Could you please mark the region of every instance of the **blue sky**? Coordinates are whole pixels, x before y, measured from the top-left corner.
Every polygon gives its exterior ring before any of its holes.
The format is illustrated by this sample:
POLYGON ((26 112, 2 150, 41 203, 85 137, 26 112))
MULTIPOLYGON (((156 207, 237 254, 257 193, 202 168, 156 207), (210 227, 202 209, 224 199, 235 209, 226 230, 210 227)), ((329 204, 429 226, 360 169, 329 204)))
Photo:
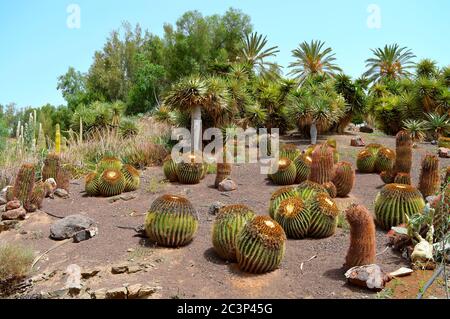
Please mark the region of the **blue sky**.
POLYGON ((83 72, 88 70, 95 51, 101 49, 110 31, 120 27, 122 20, 140 24, 155 34, 162 35, 164 23, 174 23, 181 14, 188 10, 197 10, 206 15, 225 12, 229 7, 237 8, 250 15, 255 30, 268 36, 271 45, 278 45, 280 49, 277 60, 282 66, 287 66, 291 60, 291 52, 303 40, 321 39, 334 49, 338 63, 346 73, 356 77, 364 71, 364 62, 371 54, 370 49, 396 42, 411 49, 419 58, 428 57, 438 61, 441 66, 450 65, 450 43, 448 36, 450 29, 450 1, 446 0, 340 0, 317 0, 313 1, 293 0, 144 0, 39 0, 0 0, 0 104, 15 102, 20 107, 29 106, 40 106, 46 103, 63 104, 64 100, 56 89, 57 77, 66 72, 70 65, 83 72), (67 7, 73 3, 79 5, 81 12, 81 29, 67 28, 67 7), (380 9, 381 29, 369 28, 367 22, 369 15, 368 6, 375 3, 380 9))

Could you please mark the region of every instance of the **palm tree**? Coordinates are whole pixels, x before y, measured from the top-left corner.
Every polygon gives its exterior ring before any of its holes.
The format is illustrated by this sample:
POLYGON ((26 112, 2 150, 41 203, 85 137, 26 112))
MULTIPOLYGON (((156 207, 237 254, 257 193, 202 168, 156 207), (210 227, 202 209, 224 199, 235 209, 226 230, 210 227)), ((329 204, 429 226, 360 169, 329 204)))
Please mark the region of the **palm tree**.
POLYGON ((325 42, 312 40, 310 43, 305 42, 301 43, 298 48, 292 51, 292 55, 296 60, 288 66, 293 70, 288 74, 294 75, 300 85, 305 79, 311 75, 322 74, 333 77, 336 72, 340 72, 341 70, 337 65, 333 63, 336 60, 330 47, 323 49, 325 42))
POLYGON ((430 78, 434 77, 438 74, 438 70, 436 61, 429 59, 423 59, 417 63, 416 66, 416 73, 417 77, 423 77, 430 78))
POLYGON ((252 69, 257 68, 260 73, 264 74, 267 70, 276 66, 276 63, 269 62, 265 59, 272 57, 275 57, 279 51, 277 46, 266 48, 268 42, 267 37, 262 35, 255 32, 245 36, 243 47, 240 52, 237 58, 240 63, 244 63, 248 65, 252 69))
POLYGON ((429 131, 432 131, 434 136, 433 137, 437 140, 442 136, 440 135, 447 133, 450 129, 450 120, 447 115, 448 114, 441 115, 434 113, 429 113, 425 115, 427 116, 426 127, 429 131))
POLYGON ((400 48, 398 44, 393 44, 391 45, 387 45, 383 48, 371 49, 375 57, 366 60, 366 67, 369 69, 363 74, 369 78, 371 82, 377 82, 384 78, 394 79, 398 79, 412 75, 408 70, 414 67, 414 64, 411 60, 416 57, 411 50, 406 48, 407 47, 400 48))

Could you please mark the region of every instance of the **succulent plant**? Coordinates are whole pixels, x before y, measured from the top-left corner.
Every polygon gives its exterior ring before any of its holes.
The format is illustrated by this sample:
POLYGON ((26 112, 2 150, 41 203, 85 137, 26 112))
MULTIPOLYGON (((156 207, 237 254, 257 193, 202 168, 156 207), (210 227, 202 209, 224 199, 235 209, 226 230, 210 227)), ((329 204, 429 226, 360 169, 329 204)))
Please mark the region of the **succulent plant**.
POLYGON ((357 156, 356 165, 359 172, 364 173, 373 173, 375 170, 376 155, 375 155, 370 151, 366 149, 363 149, 357 156))
POLYGON ((444 181, 442 182, 446 183, 450 183, 450 166, 448 166, 446 170, 446 176, 445 174, 444 181))
POLYGON ((351 163, 347 162, 341 162, 336 165, 335 176, 333 179, 333 184, 335 185, 337 193, 337 197, 346 197, 350 193, 353 188, 355 180, 355 172, 353 168, 351 163))
POLYGON ((57 174, 55 180, 58 188, 66 190, 68 192, 69 192, 70 186, 71 175, 70 171, 63 167, 60 167, 57 172, 57 174))
POLYGON ((45 197, 46 193, 44 186, 44 183, 41 181, 34 185, 33 191, 31 195, 30 204, 36 208, 37 209, 41 209, 43 204, 43 201, 45 197))
POLYGON ((226 206, 220 209, 213 226, 212 237, 213 245, 218 255, 223 259, 232 262, 237 261, 236 252, 236 243, 239 233, 248 221, 255 217, 255 213, 248 207, 244 205, 233 205, 229 206, 226 206))
POLYGON ((35 182, 35 165, 31 164, 23 164, 19 170, 15 180, 14 189, 14 197, 18 199, 26 210, 28 211, 32 193, 34 188, 35 182))
POLYGON ((163 195, 155 200, 152 204, 147 214, 145 222, 145 227, 146 233, 150 240, 154 241, 159 245, 169 247, 179 247, 184 246, 190 243, 196 234, 198 227, 198 219, 197 212, 189 200, 181 196, 169 195, 163 195))
POLYGON ((178 181, 182 184, 198 184, 201 180, 204 173, 204 163, 201 159, 201 156, 192 154, 189 154, 184 156, 183 160, 177 164, 176 168, 176 172, 178 177, 178 181))
POLYGON ((58 124, 56 124, 55 129, 55 152, 56 154, 60 154, 61 150, 61 138, 60 125, 58 124))
POLYGON ((421 213, 426 204, 419 190, 412 186, 401 184, 388 184, 377 194, 375 201, 375 210, 376 222, 383 230, 389 230, 393 227, 407 222, 406 216, 410 217, 412 215, 421 213))
POLYGON ((411 178, 410 174, 406 173, 399 173, 395 176, 393 184, 394 183, 397 184, 412 185, 411 178))
POLYGON ((322 185, 326 190, 328 194, 331 198, 336 198, 337 196, 337 189, 333 182, 329 182, 322 184, 322 185))
POLYGON ((266 216, 257 216, 248 222, 244 227, 240 233, 237 242, 237 257, 239 268, 246 272, 258 274, 270 272, 277 269, 281 263, 285 253, 285 249, 286 235, 282 227, 274 220, 266 216))
POLYGON ((98 162, 97 167, 97 173, 102 174, 105 170, 110 169, 121 171, 123 165, 121 160, 115 157, 106 156, 108 157, 104 157, 98 162))
POLYGON ((50 178, 54 178, 56 181, 57 174, 58 172, 61 168, 61 160, 59 155, 55 153, 52 153, 48 154, 44 161, 44 164, 42 170, 42 178, 44 181, 50 178))
POLYGON ((296 189, 298 196, 304 200, 305 201, 307 201, 321 193, 324 193, 328 195, 328 193, 326 189, 321 185, 311 181, 306 181, 302 183, 296 188, 296 189))
POLYGON ((434 195, 440 190, 440 176, 439 159, 437 155, 432 154, 428 154, 424 156, 422 162, 418 188, 419 190, 425 198, 429 196, 434 195))
POLYGON ((275 214, 275 219, 281 226, 284 230, 288 238, 297 239, 302 239, 307 236, 310 223, 310 215, 307 207, 302 199, 298 197, 293 197, 285 199, 281 202, 279 207, 275 214))
POLYGON ((287 158, 280 158, 278 165, 278 171, 273 174, 269 175, 270 179, 277 185, 291 185, 295 183, 296 177, 296 168, 294 162, 287 158))
POLYGON ((167 179, 171 182, 177 182, 178 180, 176 169, 176 164, 172 159, 171 155, 168 155, 164 161, 163 164, 163 171, 166 178, 167 179))
POLYGON ((311 167, 312 159, 310 156, 301 154, 303 155, 298 156, 294 161, 294 164, 296 168, 296 176, 295 183, 298 184, 303 182, 307 180, 309 176, 311 171, 311 167))
POLYGON ((438 147, 449 148, 450 148, 450 137, 440 137, 438 140, 438 147))
POLYGON ((376 143, 370 143, 372 144, 368 144, 365 148, 365 150, 367 150, 373 154, 373 155, 377 155, 379 151, 379 150, 383 148, 383 145, 376 143))
POLYGON ((125 179, 125 187, 124 192, 129 192, 134 191, 138 189, 140 185, 140 174, 138 170, 132 166, 127 164, 125 165, 124 165, 121 171, 125 179))
POLYGON ((99 189, 99 174, 96 172, 92 172, 88 174, 87 174, 85 178, 85 189, 86 193, 90 196, 96 196, 100 194, 99 189))
POLYGON ((434 231, 435 229, 434 236, 434 241, 439 242, 443 240, 450 230, 449 217, 450 219, 450 184, 447 184, 437 198, 433 201, 432 206, 434 208, 433 221, 434 231))
POLYGON ((112 169, 106 169, 99 177, 98 188, 100 195, 106 197, 110 197, 119 195, 125 190, 126 182, 124 177, 120 170, 112 169))
POLYGON ((215 183, 215 187, 218 188, 220 183, 226 179, 230 177, 232 168, 231 164, 227 163, 217 163, 217 169, 215 183))
POLYGON ((209 166, 210 165, 206 162, 203 163, 203 168, 202 172, 201 179, 202 180, 206 177, 208 173, 209 166))
POLYGON ((328 182, 332 180, 334 176, 334 167, 333 148, 325 144, 316 146, 312 154, 311 172, 308 180, 321 184, 328 182))
POLYGON ((285 199, 292 197, 298 196, 298 192, 296 188, 294 187, 283 187, 275 191, 271 196, 271 197, 269 205, 269 214, 271 218, 274 218, 275 213, 279 206, 281 202, 285 199))
POLYGON ((378 150, 376 157, 374 170, 376 171, 374 172, 380 173, 384 171, 392 171, 394 165, 395 159, 396 156, 394 151, 388 148, 384 147, 383 147, 378 150))
POLYGON ((5 198, 7 202, 12 201, 15 199, 14 192, 14 187, 12 186, 8 186, 6 189, 6 195, 5 193, 6 198, 5 198))
POLYGON ((394 166, 394 173, 410 173, 412 165, 412 146, 413 142, 409 133, 405 131, 400 131, 396 136, 396 158, 394 166))
POLYGON ((324 238, 332 236, 335 232, 337 227, 337 222, 339 214, 339 209, 337 205, 334 201, 328 194, 324 193, 320 193, 311 200, 309 210, 311 218, 311 222, 310 227, 308 231, 308 236, 315 238, 324 238))
POLYGON ((374 220, 371 213, 363 205, 352 204, 346 211, 345 216, 350 226, 350 245, 346 257, 345 267, 350 268, 367 265, 374 264, 376 259, 376 237, 374 220))
POLYGON ((326 143, 331 147, 335 149, 337 148, 337 143, 335 139, 331 138, 329 138, 326 143))
POLYGON ((380 173, 380 177, 383 182, 383 183, 388 184, 394 183, 394 181, 396 176, 394 172, 392 171, 384 171, 380 173))
POLYGON ((337 143, 335 139, 328 139, 326 143, 329 146, 333 148, 333 155, 334 163, 336 164, 338 163, 340 159, 340 155, 337 149, 337 143))
POLYGON ((292 161, 294 161, 297 157, 301 155, 301 150, 294 144, 284 144, 280 146, 279 155, 280 158, 287 158, 292 161))

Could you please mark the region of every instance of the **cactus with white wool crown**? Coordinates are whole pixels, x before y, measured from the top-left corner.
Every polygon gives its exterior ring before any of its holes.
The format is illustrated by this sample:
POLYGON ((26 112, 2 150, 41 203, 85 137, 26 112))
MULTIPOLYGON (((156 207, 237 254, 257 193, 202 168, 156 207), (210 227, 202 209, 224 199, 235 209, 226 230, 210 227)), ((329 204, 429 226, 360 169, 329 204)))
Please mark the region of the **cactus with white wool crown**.
POLYGON ((394 165, 396 154, 395 156, 395 151, 385 147, 383 147, 378 150, 376 157, 374 169, 376 173, 380 173, 384 171, 392 171, 394 165))
POLYGON ((184 156, 183 160, 177 164, 176 169, 178 180, 182 184, 198 184, 201 180, 204 175, 204 163, 202 159, 201 155, 190 154, 184 156))
POLYGON ((248 207, 244 205, 229 205, 231 206, 226 206, 220 209, 213 226, 212 237, 213 245, 216 252, 222 259, 232 262, 236 261, 236 243, 238 235, 247 222, 255 217, 255 213, 248 207))
POLYGON ((100 174, 98 188, 99 194, 105 197, 110 197, 120 195, 125 189, 126 181, 123 175, 120 170, 114 169, 106 169, 100 174))
POLYGON ((418 188, 422 194, 425 198, 432 195, 436 195, 439 190, 441 185, 440 176, 439 159, 437 155, 432 154, 428 154, 423 157, 421 167, 421 171, 419 179, 419 183, 418 188))
POLYGON ((295 183, 296 175, 296 169, 295 165, 290 159, 286 158, 280 158, 280 159, 278 163, 278 171, 274 173, 269 175, 269 177, 275 185, 291 185, 295 183))
POLYGON ((328 194, 324 193, 319 193, 311 202, 309 207, 309 211, 311 218, 311 222, 310 227, 308 231, 308 236, 315 238, 326 238, 332 236, 335 232, 337 227, 337 223, 339 214, 339 209, 336 203, 328 194))
POLYGON ((356 164, 357 168, 360 173, 372 173, 375 171, 376 155, 375 155, 370 151, 366 149, 364 149, 357 155, 356 164))
POLYGON ((281 226, 284 230, 288 238, 297 239, 302 239, 307 236, 311 220, 310 214, 307 206, 301 198, 297 197, 293 197, 285 199, 281 202, 279 207, 275 215, 275 219, 281 226))
POLYGON ((332 181, 334 174, 334 165, 333 148, 326 144, 316 146, 311 156, 312 160, 311 167, 311 172, 309 178, 309 180, 316 183, 321 184, 332 181))
POLYGON ((277 210, 281 202, 285 199, 292 197, 298 196, 299 193, 295 187, 283 187, 275 191, 271 196, 269 206, 269 214, 271 218, 274 218, 276 210, 277 210))

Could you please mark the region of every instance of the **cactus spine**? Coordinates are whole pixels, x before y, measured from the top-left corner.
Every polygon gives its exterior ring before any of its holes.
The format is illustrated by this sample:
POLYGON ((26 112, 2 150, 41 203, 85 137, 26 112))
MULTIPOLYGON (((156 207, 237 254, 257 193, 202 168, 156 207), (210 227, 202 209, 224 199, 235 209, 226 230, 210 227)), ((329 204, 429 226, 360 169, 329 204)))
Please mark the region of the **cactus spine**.
POLYGON ((112 169, 107 169, 100 175, 98 188, 101 196, 108 197, 120 195, 124 191, 126 183, 125 179, 123 175, 120 170, 112 169))
POLYGON ((328 182, 333 180, 334 174, 334 165, 333 148, 326 144, 322 144, 317 146, 314 150, 312 154, 311 172, 308 180, 321 184, 328 182))
POLYGON ((321 185, 318 184, 310 181, 305 181, 298 186, 296 190, 299 196, 305 201, 307 201, 317 196, 318 194, 323 193, 328 194, 327 190, 321 185))
POLYGON ((176 163, 172 160, 171 155, 168 155, 164 161, 163 164, 163 171, 166 178, 167 179, 171 182, 177 182, 178 180, 176 169, 176 163))
POLYGON ((328 182, 321 185, 324 187, 331 198, 336 198, 337 196, 337 189, 333 182, 328 182))
POLYGON ((90 172, 92 173, 87 174, 85 178, 85 189, 86 193, 90 196, 95 196, 99 195, 99 177, 98 173, 94 172, 90 172))
POLYGON ((423 158, 422 162, 418 188, 424 197, 429 197, 427 196, 435 195, 440 189, 440 176, 439 159, 436 155, 432 154, 428 154, 423 158))
POLYGON ((353 188, 355 180, 355 172, 352 167, 352 164, 348 162, 341 162, 336 165, 336 171, 335 176, 332 183, 336 186, 337 193, 337 197, 346 197, 350 193, 353 188))
POLYGON ((376 241, 375 224, 372 216, 365 206, 353 204, 346 210, 345 216, 350 226, 350 245, 346 257, 345 267, 348 268, 359 266, 374 264, 376 259, 376 241))
POLYGON ((357 166, 358 171, 362 173, 373 173, 375 169, 376 155, 375 155, 370 151, 366 149, 363 149, 357 156, 356 164, 357 166))
POLYGON ((138 189, 140 185, 140 175, 139 171, 132 166, 127 164, 128 165, 124 165, 121 171, 124 176, 125 180, 125 187, 124 192, 129 192, 134 191, 138 189))
POLYGON ((293 161, 299 156, 301 155, 301 152, 295 144, 285 144, 280 147, 279 157, 282 158, 287 158, 293 161))
POLYGON ((396 156, 394 151, 388 148, 384 147, 383 147, 378 150, 376 157, 374 169, 376 173, 380 173, 384 171, 392 171, 394 165, 395 159, 396 156))

